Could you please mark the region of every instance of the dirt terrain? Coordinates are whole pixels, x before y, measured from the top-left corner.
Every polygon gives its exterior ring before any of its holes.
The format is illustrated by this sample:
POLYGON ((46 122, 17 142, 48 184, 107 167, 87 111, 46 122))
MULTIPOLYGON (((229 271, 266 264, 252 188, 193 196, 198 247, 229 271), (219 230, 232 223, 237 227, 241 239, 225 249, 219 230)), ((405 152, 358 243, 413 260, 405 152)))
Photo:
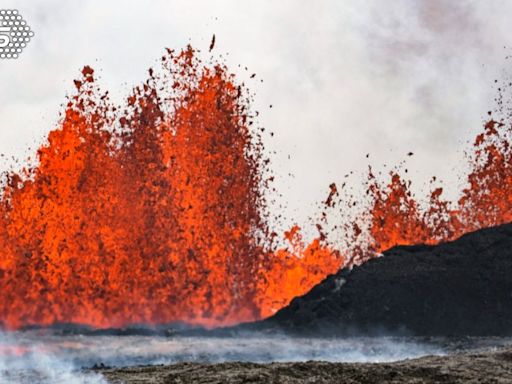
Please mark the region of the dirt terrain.
POLYGON ((99 370, 110 383, 121 384, 164 383, 168 384, 189 383, 283 383, 363 383, 367 384, 408 383, 512 383, 512 348, 495 351, 445 356, 433 356, 391 363, 333 363, 319 362, 259 364, 251 363, 230 363, 216 364, 182 363, 173 365, 136 367, 99 370))

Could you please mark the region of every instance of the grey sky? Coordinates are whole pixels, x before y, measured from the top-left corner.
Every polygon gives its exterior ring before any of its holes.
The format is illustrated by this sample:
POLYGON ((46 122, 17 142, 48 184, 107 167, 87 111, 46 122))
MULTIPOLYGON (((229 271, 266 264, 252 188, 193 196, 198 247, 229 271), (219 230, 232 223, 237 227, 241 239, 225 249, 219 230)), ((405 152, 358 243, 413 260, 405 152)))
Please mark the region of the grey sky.
MULTIPOLYGON (((116 101, 121 102, 133 86, 145 79, 148 67, 155 65, 165 47, 180 48, 189 43, 206 52, 213 32, 217 38, 215 53, 224 55, 229 66, 256 94, 255 106, 260 112, 260 123, 276 134, 266 138, 267 149, 278 152, 271 157, 276 174, 276 186, 283 196, 281 202, 287 206, 284 214, 300 223, 314 211, 314 205, 326 197, 329 183, 342 180, 344 174, 353 169, 357 176, 364 172, 368 163, 365 154, 370 152, 370 162, 378 168, 385 163, 391 166, 406 158, 407 151, 416 153, 408 162, 409 175, 419 190, 434 173, 444 179, 451 195, 457 190, 463 148, 479 129, 487 111, 492 108, 495 91, 493 80, 506 74, 512 37, 509 17, 512 13, 512 1, 397 0, 393 1, 286 0, 222 1, 62 1, 6 0, 0 7, 19 9, 36 34, 18 60, 0 61, 0 152, 25 159, 55 125, 65 95, 73 90, 73 81, 82 65, 89 64, 99 71, 102 87, 109 90, 116 101), (248 79, 251 73, 258 74, 255 80, 248 79)), ((358 176, 351 180, 357 185, 358 176)))

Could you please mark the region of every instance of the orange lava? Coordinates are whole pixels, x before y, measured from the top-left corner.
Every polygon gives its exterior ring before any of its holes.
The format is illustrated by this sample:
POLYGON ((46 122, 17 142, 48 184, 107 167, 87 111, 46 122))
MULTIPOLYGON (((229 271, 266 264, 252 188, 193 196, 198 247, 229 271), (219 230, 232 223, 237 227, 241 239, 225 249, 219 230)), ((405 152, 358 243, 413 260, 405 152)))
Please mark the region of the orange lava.
POLYGON ((359 243, 358 252, 348 255, 349 263, 361 263, 385 250, 397 245, 429 244, 430 245, 452 240, 464 234, 478 229, 512 222, 512 149, 510 144, 512 124, 490 120, 485 124, 483 133, 479 134, 474 141, 472 153, 468 157, 470 171, 467 177, 467 186, 462 190, 458 201, 453 202, 442 199, 443 188, 437 186, 431 191, 429 199, 422 204, 411 194, 410 187, 411 182, 403 179, 397 172, 391 172, 388 184, 383 185, 377 181, 371 170, 369 174, 368 193, 370 197, 369 208, 362 216, 358 224, 367 229, 368 237, 359 239, 361 232, 352 234, 352 242, 359 243))
POLYGON ((265 204, 262 192, 266 185, 261 141, 251 130, 252 121, 246 93, 222 65, 203 66, 190 47, 180 53, 169 52, 162 58, 163 74, 157 75, 151 69, 149 79, 132 93, 125 108, 115 107, 97 87, 92 68, 84 67, 82 79, 74 81, 78 92, 69 101, 60 126, 49 134, 47 145, 38 150, 38 166, 21 174, 8 173, 0 204, 0 320, 7 329, 32 324, 46 325, 65 322, 86 324, 98 327, 116 327, 131 323, 163 323, 182 321, 210 326, 258 319, 287 304, 291 298, 308 290, 328 273, 338 270, 341 258, 322 257, 328 252, 315 242, 299 254, 279 250, 273 255, 264 218, 265 204))
POLYGON ((290 246, 279 249, 267 224, 268 214, 265 193, 269 179, 258 129, 254 127, 249 96, 222 64, 203 65, 191 47, 179 53, 169 51, 162 59, 162 73, 150 70, 148 80, 132 92, 125 107, 114 106, 96 85, 93 69, 85 66, 58 128, 49 133, 48 142, 38 150, 38 166, 20 173, 6 172, 0 200, 0 323, 9 330, 32 324, 77 323, 100 327, 118 327, 133 323, 168 323, 178 321, 208 326, 223 325, 258 319, 274 313, 342 266, 360 263, 393 246, 420 243, 433 244, 455 238, 472 230, 512 221, 512 151, 510 145, 511 126, 491 119, 475 140, 467 183, 456 202, 442 200, 442 187, 434 187, 427 202, 420 202, 410 193, 410 183, 394 171, 387 185, 380 183, 370 170, 368 185, 369 204, 357 220, 333 226, 344 231, 347 248, 332 246, 328 212, 333 209, 351 210, 355 203, 344 204, 341 190, 333 183, 326 201, 317 239, 307 244, 296 225, 283 235, 290 246))

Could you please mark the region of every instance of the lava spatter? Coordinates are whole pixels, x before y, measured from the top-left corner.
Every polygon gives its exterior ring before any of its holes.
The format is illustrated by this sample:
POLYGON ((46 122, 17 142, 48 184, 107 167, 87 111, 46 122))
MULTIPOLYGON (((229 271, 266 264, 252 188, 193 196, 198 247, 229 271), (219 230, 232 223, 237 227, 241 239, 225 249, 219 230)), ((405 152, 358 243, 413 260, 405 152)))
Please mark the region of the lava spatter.
POLYGON ((223 65, 204 65, 190 47, 180 52, 169 51, 162 59, 162 73, 151 70, 147 81, 133 90, 124 108, 113 106, 96 85, 93 68, 84 67, 81 78, 74 82, 78 92, 70 99, 59 127, 48 134, 48 143, 38 150, 38 166, 27 174, 8 173, 0 204, 0 246, 0 320, 9 329, 31 324, 47 325, 62 322, 80 323, 100 327, 114 327, 132 323, 163 323, 182 321, 210 326, 257 319, 284 305, 296 295, 304 292, 341 264, 324 258, 318 244, 304 250, 305 256, 275 252, 264 237, 267 232, 263 191, 265 185, 261 141, 249 130, 252 123, 245 91, 223 65), (288 280, 286 288, 281 287, 278 296, 268 299, 284 275, 288 280), (303 274, 311 261, 315 266, 311 276, 303 274))
POLYGON ((370 169, 366 200, 344 202, 344 188, 332 183, 317 227, 319 236, 311 241, 305 241, 297 224, 284 234, 288 247, 278 248, 274 233, 268 226, 268 204, 265 198, 269 179, 262 141, 254 127, 247 91, 222 64, 203 64, 190 47, 180 52, 168 51, 162 58, 162 71, 150 71, 148 80, 134 89, 124 106, 114 106, 96 84, 93 68, 84 67, 81 78, 75 81, 76 94, 70 98, 58 127, 49 133, 47 143, 37 150, 38 162, 34 168, 19 173, 6 172, 0 199, 0 323, 9 330, 32 324, 77 323, 100 327, 117 327, 132 323, 167 323, 179 321, 207 326, 224 325, 258 319, 272 314, 343 266, 358 264, 394 245, 433 244, 449 240, 476 229, 512 221, 512 151, 510 145, 510 122, 489 120, 468 157, 470 172, 459 199, 453 202, 442 199, 442 187, 434 186, 426 202, 420 202, 410 191, 410 181, 393 171, 388 182, 377 181, 370 169), (334 246, 330 229, 343 230, 343 245, 334 246), (341 209, 346 222, 333 222, 329 210, 341 209))

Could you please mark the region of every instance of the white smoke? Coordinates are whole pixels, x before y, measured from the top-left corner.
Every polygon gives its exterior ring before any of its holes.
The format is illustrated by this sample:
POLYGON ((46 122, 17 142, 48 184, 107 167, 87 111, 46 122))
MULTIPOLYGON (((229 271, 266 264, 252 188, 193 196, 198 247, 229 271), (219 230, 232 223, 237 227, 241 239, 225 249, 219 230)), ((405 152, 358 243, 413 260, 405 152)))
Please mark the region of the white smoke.
POLYGON ((261 363, 315 361, 344 362, 389 362, 431 355, 444 355, 456 352, 502 346, 511 344, 512 339, 502 338, 469 338, 459 339, 406 337, 365 337, 319 338, 287 337, 283 335, 245 334, 234 337, 171 337, 157 336, 79 335, 47 330, 0 333, 0 383, 29 384, 51 384, 55 383, 78 384, 107 384, 100 373, 90 369, 95 366, 115 367, 145 365, 170 364, 184 362, 215 363, 241 361, 261 363))
POLYGON ((104 378, 99 374, 92 372, 85 372, 67 360, 55 355, 46 345, 35 338, 31 345, 24 345, 19 343, 15 334, 0 333, 0 383, 27 384, 65 384, 107 384, 104 378))
POLYGON ((369 161, 376 166, 398 164, 410 150, 415 154, 407 160, 413 187, 427 185, 433 174, 447 182, 446 193, 455 195, 459 189, 458 174, 465 142, 474 138, 487 111, 494 106, 493 80, 501 77, 512 42, 509 16, 512 11, 512 2, 506 0, 461 2, 446 0, 347 1, 329 0, 314 2, 305 0, 261 1, 156 0, 149 3, 134 0, 114 1, 89 0, 69 3, 58 0, 18 0, 4 6, 17 7, 35 31, 35 36, 18 60, 0 62, 0 153, 19 158, 34 154, 37 146, 54 126, 63 96, 74 89, 73 80, 83 65, 90 64, 99 71, 101 84, 120 103, 132 87, 144 79, 149 66, 154 65, 166 47, 179 49, 188 43, 207 52, 212 33, 218 38, 213 54, 224 56, 230 69, 256 93, 255 106, 260 112, 261 122, 275 137, 265 136, 267 150, 274 151, 272 166, 276 173, 277 200, 284 205, 283 216, 301 223, 317 211, 313 205, 325 199, 330 182, 344 183, 343 175, 353 170, 357 173, 353 183, 357 185, 367 166, 366 153, 370 153, 369 161), (251 72, 258 76, 249 80, 251 72))
POLYGON ((48 379, 67 376, 75 377, 78 383, 101 383, 101 378, 92 376, 83 376, 79 369, 102 364, 106 366, 127 366, 153 364, 169 364, 188 361, 215 363, 230 361, 247 361, 264 363, 273 362, 286 362, 316 360, 336 362, 378 362, 393 361, 433 354, 445 354, 445 349, 434 344, 424 343, 418 339, 403 337, 371 337, 317 338, 287 337, 283 335, 244 334, 239 337, 175 337, 153 336, 113 336, 109 335, 95 336, 53 334, 46 331, 25 331, 2 335, 0 349, 7 353, 0 355, 0 372, 27 370, 35 372, 48 379))

